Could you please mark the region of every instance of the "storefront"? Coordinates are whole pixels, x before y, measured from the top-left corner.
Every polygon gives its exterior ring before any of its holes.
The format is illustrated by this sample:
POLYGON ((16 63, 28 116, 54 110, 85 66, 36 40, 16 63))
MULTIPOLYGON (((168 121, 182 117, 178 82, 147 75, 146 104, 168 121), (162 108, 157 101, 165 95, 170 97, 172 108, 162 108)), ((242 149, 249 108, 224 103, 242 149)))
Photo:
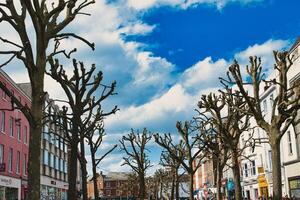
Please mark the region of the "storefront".
POLYGON ((21 199, 21 180, 19 179, 9 177, 0 175, 0 200, 12 200, 21 199))
POLYGON ((49 178, 49 177, 42 176, 41 181, 41 200, 47 199, 48 200, 67 200, 67 192, 68 184, 65 182, 49 178))

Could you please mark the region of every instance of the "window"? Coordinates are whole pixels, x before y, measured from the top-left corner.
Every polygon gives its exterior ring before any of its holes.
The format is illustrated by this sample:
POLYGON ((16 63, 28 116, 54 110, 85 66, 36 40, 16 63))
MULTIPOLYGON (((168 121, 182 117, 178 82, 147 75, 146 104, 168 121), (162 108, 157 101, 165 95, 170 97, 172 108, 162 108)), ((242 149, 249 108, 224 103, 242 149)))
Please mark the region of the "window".
POLYGON ((270 101, 271 109, 273 109, 274 99, 274 97, 272 93, 270 96, 270 101))
POLYGON ((263 103, 263 111, 266 112, 267 112, 267 100, 264 100, 263 103))
POLYGON ((272 171, 272 151, 270 150, 268 151, 269 163, 269 170, 272 171))
POLYGON ((1 111, 1 123, 0 128, 1 132, 5 132, 5 111, 1 111))
POLYGON ((291 133, 290 131, 287 132, 288 142, 288 150, 289 154, 293 154, 292 144, 291 133))
MULTIPOLYGON (((6 95, 7 96, 5 91, 3 89, 3 93, 1 94, 3 94, 2 98, 6 99, 6 95)), ((7 86, 5 85, 7 84, 3 83, 4 86, 7 86)))
POLYGON ((110 182, 106 182, 106 187, 109 188, 110 186, 110 182))
POLYGON ((255 160, 253 160, 252 162, 251 160, 251 164, 252 168, 251 171, 252 175, 256 175, 256 169, 255 160))
POLYGON ((59 167, 59 171, 63 171, 63 161, 60 157, 59 161, 60 165, 59 167))
POLYGON ((20 142, 21 140, 21 124, 18 124, 17 127, 17 137, 20 142))
POLYGON ((245 177, 248 177, 248 167, 246 162, 244 165, 244 173, 245 177))
POLYGON ((58 170, 59 170, 59 165, 60 167, 59 160, 59 159, 56 155, 55 158, 55 169, 58 170))
POLYGON ((43 158, 43 164, 45 165, 49 165, 49 152, 46 150, 44 150, 43 155, 44 153, 43 158))
POLYGON ((68 164, 65 160, 64 165, 64 172, 67 173, 68 165, 68 164))
POLYGON ((13 150, 11 147, 9 150, 9 155, 8 160, 9 158, 8 163, 8 168, 9 172, 12 172, 13 164, 13 150))
POLYGON ((0 163, 3 163, 4 159, 4 145, 1 144, 0 147, 0 163))
POLYGON ((54 155, 52 154, 50 154, 50 167, 54 167, 54 155))
POLYGON ((17 158, 16 162, 17 166, 16 164, 16 170, 17 174, 20 174, 20 151, 17 151, 17 158))
POLYGON ((27 173, 27 154, 24 154, 23 161, 23 174, 26 175, 27 173))
POLYGON ((23 135, 24 139, 24 143, 27 144, 28 144, 28 130, 27 126, 24 126, 24 137, 23 135))
POLYGON ((13 117, 10 117, 9 124, 9 132, 10 136, 14 137, 13 136, 13 117))

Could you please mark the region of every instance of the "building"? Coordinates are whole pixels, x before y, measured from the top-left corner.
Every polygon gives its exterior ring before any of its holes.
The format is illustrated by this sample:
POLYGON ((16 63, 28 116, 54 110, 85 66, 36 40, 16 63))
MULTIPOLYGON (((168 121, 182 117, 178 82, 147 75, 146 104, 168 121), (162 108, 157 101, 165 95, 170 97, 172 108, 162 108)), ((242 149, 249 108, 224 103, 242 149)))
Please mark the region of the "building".
MULTIPOLYGON (((55 102, 46 95, 44 104, 45 118, 41 140, 41 166, 40 170, 41 178, 41 199, 58 200, 67 200, 68 178, 68 159, 69 151, 67 143, 64 139, 64 133, 61 129, 57 124, 53 123, 53 117, 60 111, 59 106, 55 104, 55 102)), ((80 194, 81 188, 81 173, 79 161, 78 162, 78 166, 77 189, 80 194)), ((31 88, 29 83, 23 83, 18 85, 29 95, 31 95, 31 88)))
MULTIPOLYGON (((250 158, 241 160, 243 195, 251 199, 257 199, 260 195, 269 196, 273 193, 272 172, 272 151, 269 144, 263 143, 264 138, 268 137, 266 133, 260 128, 256 128, 253 137, 259 141, 258 145, 254 150, 251 148, 247 148, 244 152, 245 157, 250 158)), ((299 135, 300 131, 300 125, 292 124, 283 136, 280 143, 281 153, 282 186, 283 195, 294 196, 300 199, 300 153, 299 149, 300 141, 299 135)), ((266 120, 270 121, 271 119, 272 105, 274 100, 277 95, 278 89, 275 85, 270 85, 272 86, 265 87, 263 91, 260 95, 262 100, 261 105, 266 120)), ((291 85, 298 81, 300 77, 300 64, 299 53, 300 37, 289 51, 290 55, 293 55, 293 63, 288 74, 288 83, 291 85)), ((244 133, 240 139, 242 146, 246 140, 247 141, 249 137, 252 137, 251 133, 244 133)), ((255 126, 255 121, 251 120, 251 125, 255 126)), ((299 111, 297 116, 300 116, 299 111)), ((299 90, 299 86, 296 90, 299 90)))
MULTIPOLYGON (((97 182, 97 186, 99 194, 99 196, 103 196, 104 182, 103 177, 104 179, 102 172, 99 175, 97 172, 97 178, 96 176, 97 182)), ((88 198, 93 199, 95 199, 94 192, 94 186, 93 177, 92 179, 88 181, 87 186, 88 194, 88 198)))
POLYGON ((199 198, 203 196, 203 197, 207 197, 209 191, 214 192, 216 191, 215 186, 216 171, 215 170, 215 163, 212 158, 204 158, 206 159, 202 161, 201 165, 198 169, 194 175, 194 190, 197 191, 197 194, 199 198))
MULTIPOLYGON (((132 173, 120 172, 110 172, 105 175, 101 172, 102 173, 98 174, 97 180, 99 193, 100 198, 109 200, 112 199, 121 199, 134 198, 137 196, 138 190, 137 188, 132 188, 132 186, 137 184, 130 183, 132 182, 130 181, 136 181, 130 179, 130 174, 132 173)), ((91 179, 88 183, 88 196, 89 198, 94 199, 94 195, 93 180, 91 179)))
MULTIPOLYGON (((22 112, 18 109, 12 109, 12 101, 4 91, 0 90, 0 160, 0 199, 25 199, 27 191, 27 167, 29 147, 29 124, 22 112)), ((19 100, 24 105, 30 106, 31 103, 30 98, 6 73, 0 70, 0 82, 5 85, 19 100)))
MULTIPOLYGON (((300 199, 300 135, 300 122, 299 124, 295 124, 291 128, 282 138, 282 144, 284 148, 282 149, 283 157, 283 161, 282 172, 284 176, 284 182, 286 183, 284 186, 284 190, 290 197, 294 196, 300 199)), ((290 69, 288 76, 289 84, 291 85, 295 84, 299 84, 300 78, 300 36, 298 39, 290 49, 290 53, 293 57, 293 64, 290 69)), ((296 94, 300 95, 300 87, 294 89, 295 93, 294 98, 298 98, 296 94)), ((300 110, 298 113, 296 121, 300 119, 300 110)))
MULTIPOLYGON (((58 126, 52 123, 51 117, 47 116, 46 119, 47 123, 44 123, 42 139, 41 153, 42 157, 41 164, 41 184, 42 196, 48 197, 50 199, 58 199, 65 200, 67 199, 68 179, 67 169, 68 167, 68 148, 67 144, 64 140, 64 134, 58 126)), ((47 96, 46 96, 44 109, 46 114, 54 115, 59 111, 59 107, 47 96)))

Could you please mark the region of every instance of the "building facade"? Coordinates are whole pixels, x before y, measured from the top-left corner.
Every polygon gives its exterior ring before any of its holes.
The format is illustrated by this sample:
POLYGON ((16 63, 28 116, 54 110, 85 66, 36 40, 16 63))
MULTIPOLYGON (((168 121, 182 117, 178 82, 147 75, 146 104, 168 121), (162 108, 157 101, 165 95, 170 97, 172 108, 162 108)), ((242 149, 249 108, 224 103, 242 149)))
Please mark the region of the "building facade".
MULTIPOLYGON (((132 199, 137 197, 138 189, 136 188, 132 188, 132 186, 137 184, 131 184, 129 178, 130 180, 130 173, 122 172, 109 172, 105 175, 101 172, 102 173, 98 174, 97 181, 99 193, 100 198, 109 200, 116 199, 132 199)), ((89 180, 91 181, 88 181, 88 198, 94 199, 94 195, 93 180, 89 180)))
MULTIPOLYGON (((27 168, 29 145, 29 125, 27 120, 23 114, 19 109, 11 109, 17 105, 12 103, 11 99, 4 91, 0 90, 0 199, 10 200, 21 199, 25 199, 27 191, 27 168)), ((30 106, 30 97, 4 72, 0 69, 0 80, 11 92, 22 104, 30 106)))
MULTIPOLYGON (((249 148, 245 149, 244 154, 248 159, 241 159, 241 169, 243 193, 246 198, 253 199, 258 199, 259 196, 271 196, 273 192, 272 173, 272 150, 269 144, 263 142, 268 136, 262 129, 256 128, 252 137, 251 133, 244 133, 241 138, 241 145, 250 137, 256 138, 258 144, 255 149, 249 148)), ((299 142, 300 124, 293 123, 282 137, 280 145, 281 151, 281 156, 282 186, 283 196, 287 195, 290 197, 294 196, 300 199, 300 144, 299 142)), ((265 87, 261 95, 262 103, 261 101, 261 106, 264 116, 267 121, 270 121, 272 112, 273 102, 278 93, 278 88, 274 85, 269 85, 271 86, 265 87)), ((288 84, 292 85, 300 80, 300 61, 299 57, 300 47, 300 37, 290 50, 289 54, 294 57, 292 59, 293 63, 288 74, 288 84)), ((294 91, 299 94, 299 86, 294 91)), ((251 120, 251 125, 255 126, 255 121, 251 120)), ((294 99, 300 97, 294 94, 294 99)), ((298 120, 300 117, 300 112, 298 112, 298 120)))

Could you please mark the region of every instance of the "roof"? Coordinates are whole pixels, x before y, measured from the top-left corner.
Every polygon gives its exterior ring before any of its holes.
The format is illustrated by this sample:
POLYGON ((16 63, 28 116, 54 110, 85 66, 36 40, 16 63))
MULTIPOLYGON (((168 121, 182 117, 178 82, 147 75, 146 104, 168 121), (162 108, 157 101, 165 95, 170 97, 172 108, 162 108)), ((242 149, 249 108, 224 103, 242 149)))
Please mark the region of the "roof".
POLYGON ((129 173, 125 172, 108 172, 108 174, 104 176, 104 179, 107 180, 127 180, 128 178, 129 173))
POLYGON ((296 50, 296 48, 300 43, 300 35, 294 44, 293 44, 289 51, 292 52, 295 48, 296 50))
POLYGON ((31 100, 31 95, 30 95, 26 92, 24 91, 22 87, 20 87, 20 85, 15 82, 4 70, 0 69, 0 73, 5 79, 7 81, 16 89, 20 92, 26 97, 27 97, 30 102, 31 100))

